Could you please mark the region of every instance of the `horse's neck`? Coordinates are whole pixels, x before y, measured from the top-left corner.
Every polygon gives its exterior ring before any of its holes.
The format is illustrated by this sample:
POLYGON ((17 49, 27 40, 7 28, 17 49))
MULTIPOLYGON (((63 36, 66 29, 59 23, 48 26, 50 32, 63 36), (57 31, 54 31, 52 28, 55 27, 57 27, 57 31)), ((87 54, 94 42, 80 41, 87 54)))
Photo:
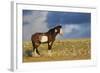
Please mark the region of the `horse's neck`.
POLYGON ((56 37, 58 33, 57 33, 52 34, 56 37))
POLYGON ((49 32, 49 34, 55 38, 56 37, 58 33, 57 33, 53 31, 49 32))

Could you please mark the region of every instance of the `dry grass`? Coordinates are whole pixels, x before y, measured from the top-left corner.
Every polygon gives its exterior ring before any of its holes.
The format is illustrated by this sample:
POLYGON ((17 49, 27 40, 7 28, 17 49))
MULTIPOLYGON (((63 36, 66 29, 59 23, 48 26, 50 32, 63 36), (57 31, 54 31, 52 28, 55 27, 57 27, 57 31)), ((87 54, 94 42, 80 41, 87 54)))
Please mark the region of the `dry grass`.
MULTIPOLYGON (((48 48, 47 44, 41 44, 38 49, 41 55, 40 57, 30 57, 26 54, 28 53, 24 53, 23 58, 23 62, 32 62, 47 61, 57 61, 61 60, 59 61, 64 60, 79 60, 90 59, 91 57, 91 46, 90 48, 91 43, 90 45, 91 40, 89 39, 67 39, 65 40, 56 40, 53 45, 52 48, 52 56, 49 56, 47 50, 48 52, 48 48)), ((32 45, 31 41, 24 41, 23 44, 23 50, 24 52, 28 51, 30 54, 30 52, 32 49, 32 45)))

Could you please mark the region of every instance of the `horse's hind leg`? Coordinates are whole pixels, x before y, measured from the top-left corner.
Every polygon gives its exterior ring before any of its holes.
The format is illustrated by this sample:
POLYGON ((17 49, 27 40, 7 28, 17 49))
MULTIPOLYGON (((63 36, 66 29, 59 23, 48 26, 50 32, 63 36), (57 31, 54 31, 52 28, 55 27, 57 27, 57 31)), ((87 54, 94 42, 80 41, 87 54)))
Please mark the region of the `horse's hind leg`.
POLYGON ((32 52, 32 56, 34 56, 35 46, 35 44, 32 40, 32 47, 33 45, 32 52))
POLYGON ((32 56, 39 56, 40 54, 37 48, 39 47, 40 43, 36 43, 32 42, 33 45, 32 56))
POLYGON ((32 56, 40 56, 40 54, 37 48, 35 48, 32 54, 32 56))
POLYGON ((32 56, 35 56, 36 52, 35 54, 35 47, 33 47, 32 54, 32 56))
POLYGON ((37 48, 36 47, 36 52, 39 56, 40 54, 37 48))
POLYGON ((32 47, 33 45, 32 52, 32 56, 35 56, 36 55, 36 51, 35 44, 32 40, 32 47))
POLYGON ((35 45, 36 52, 38 55, 39 57, 40 55, 40 54, 38 50, 38 48, 40 44, 40 42, 36 42, 35 45))

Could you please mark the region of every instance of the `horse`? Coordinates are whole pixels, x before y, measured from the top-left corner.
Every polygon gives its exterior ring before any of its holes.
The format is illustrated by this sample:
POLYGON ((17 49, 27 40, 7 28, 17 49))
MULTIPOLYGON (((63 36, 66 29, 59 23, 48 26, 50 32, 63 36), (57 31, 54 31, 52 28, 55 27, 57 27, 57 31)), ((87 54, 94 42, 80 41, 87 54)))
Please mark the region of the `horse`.
POLYGON ((46 32, 44 33, 39 33, 41 32, 36 33, 31 36, 32 46, 33 46, 32 51, 34 54, 34 50, 38 56, 40 56, 40 52, 38 51, 38 47, 39 47, 41 43, 47 43, 48 45, 48 53, 51 57, 51 49, 57 35, 57 34, 61 34, 62 35, 63 34, 62 27, 63 26, 59 25, 57 26, 53 28, 52 28, 46 32))

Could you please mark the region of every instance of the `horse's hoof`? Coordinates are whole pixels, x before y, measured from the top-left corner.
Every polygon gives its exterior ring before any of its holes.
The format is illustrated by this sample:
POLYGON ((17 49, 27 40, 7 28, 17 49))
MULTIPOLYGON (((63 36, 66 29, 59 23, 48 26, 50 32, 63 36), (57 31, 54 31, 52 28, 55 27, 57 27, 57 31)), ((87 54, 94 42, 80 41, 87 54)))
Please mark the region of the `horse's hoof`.
POLYGON ((35 55, 37 56, 33 56, 36 57, 40 57, 40 55, 35 55))
POLYGON ((34 55, 31 56, 33 57, 40 57, 40 55, 36 54, 34 55))
POLYGON ((40 57, 42 55, 37 55, 37 57, 40 57))

